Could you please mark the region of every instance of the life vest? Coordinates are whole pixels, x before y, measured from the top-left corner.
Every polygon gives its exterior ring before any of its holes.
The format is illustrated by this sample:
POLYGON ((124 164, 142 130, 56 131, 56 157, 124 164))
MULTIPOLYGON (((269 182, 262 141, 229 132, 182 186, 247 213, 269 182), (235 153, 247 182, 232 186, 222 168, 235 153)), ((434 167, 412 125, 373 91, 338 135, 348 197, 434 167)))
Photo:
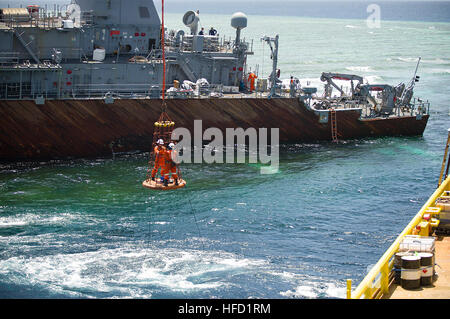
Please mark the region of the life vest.
POLYGON ((250 90, 255 90, 255 80, 257 77, 254 73, 250 73, 249 78, 248 76, 248 80, 250 83, 250 90))
POLYGON ((166 159, 170 162, 170 166, 176 166, 176 164, 174 160, 176 160, 176 155, 177 155, 175 151, 173 150, 169 150, 167 151, 168 155, 167 154, 168 159, 166 159))
POLYGON ((164 148, 158 149, 158 146, 156 146, 154 150, 155 152, 155 166, 162 166, 165 164, 165 160, 167 155, 166 156, 167 150, 164 148))

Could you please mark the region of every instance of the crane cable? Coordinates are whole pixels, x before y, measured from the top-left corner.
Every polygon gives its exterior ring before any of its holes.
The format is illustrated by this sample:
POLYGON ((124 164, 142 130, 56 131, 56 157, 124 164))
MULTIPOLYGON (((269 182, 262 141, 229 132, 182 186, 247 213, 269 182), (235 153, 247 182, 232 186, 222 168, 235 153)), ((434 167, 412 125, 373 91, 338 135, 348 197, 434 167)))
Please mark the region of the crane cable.
MULTIPOLYGON (((162 97, 161 114, 158 120, 154 124, 154 130, 151 151, 150 149, 150 154, 149 167, 147 173, 147 179, 151 178, 150 174, 154 165, 153 161, 154 155, 154 148, 156 145, 157 140, 161 138, 165 141, 169 141, 175 124, 170 118, 167 113, 166 92, 166 65, 165 42, 165 35, 164 10, 165 12, 164 4, 164 0, 162 0, 162 12, 161 16, 162 20, 161 27, 161 38, 162 60, 163 67, 162 84, 162 97)), ((181 179, 181 173, 178 166, 176 164, 178 173, 181 179)))
POLYGON ((163 69, 163 73, 162 94, 162 101, 163 99, 162 106, 162 113, 165 113, 166 109, 165 93, 166 85, 166 70, 165 49, 165 34, 164 13, 164 0, 162 0, 162 17, 161 38, 162 51, 163 69))

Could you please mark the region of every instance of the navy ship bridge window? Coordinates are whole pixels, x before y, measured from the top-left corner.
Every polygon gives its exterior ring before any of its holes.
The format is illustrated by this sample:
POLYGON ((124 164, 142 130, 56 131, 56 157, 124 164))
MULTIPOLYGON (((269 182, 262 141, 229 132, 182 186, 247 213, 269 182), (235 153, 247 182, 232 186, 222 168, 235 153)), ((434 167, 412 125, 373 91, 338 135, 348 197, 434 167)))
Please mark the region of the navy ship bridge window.
POLYGON ((140 18, 150 18, 150 14, 148 8, 146 7, 139 7, 139 10, 140 18))

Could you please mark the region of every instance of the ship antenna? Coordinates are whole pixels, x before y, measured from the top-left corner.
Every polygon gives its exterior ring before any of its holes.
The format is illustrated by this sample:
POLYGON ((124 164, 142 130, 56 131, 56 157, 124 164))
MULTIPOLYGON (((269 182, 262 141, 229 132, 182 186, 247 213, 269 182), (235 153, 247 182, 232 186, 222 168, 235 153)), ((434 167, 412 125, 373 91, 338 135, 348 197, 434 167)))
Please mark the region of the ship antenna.
POLYGON ((412 78, 410 86, 414 88, 415 82, 418 82, 418 79, 417 74, 419 66, 421 59, 421 57, 419 57, 418 60, 414 74, 413 78, 412 78))

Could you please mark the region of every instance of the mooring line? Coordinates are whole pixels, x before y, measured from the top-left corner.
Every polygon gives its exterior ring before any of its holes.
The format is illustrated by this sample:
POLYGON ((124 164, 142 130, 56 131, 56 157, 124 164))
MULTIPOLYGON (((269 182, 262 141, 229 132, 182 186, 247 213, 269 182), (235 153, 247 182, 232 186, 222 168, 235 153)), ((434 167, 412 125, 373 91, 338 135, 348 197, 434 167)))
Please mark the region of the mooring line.
POLYGON ((149 234, 148 249, 150 245, 150 241, 152 240, 152 225, 151 227, 152 221, 152 212, 150 208, 150 218, 148 227, 149 229, 149 234))
MULTIPOLYGON (((197 220, 195 212, 195 208, 194 210, 191 200, 189 192, 188 194, 188 199, 191 209, 191 211, 193 215, 198 232, 199 238, 201 238, 202 237, 199 226, 197 220)), ((205 248, 203 243, 201 240, 201 244, 204 251, 205 251, 205 248)))

